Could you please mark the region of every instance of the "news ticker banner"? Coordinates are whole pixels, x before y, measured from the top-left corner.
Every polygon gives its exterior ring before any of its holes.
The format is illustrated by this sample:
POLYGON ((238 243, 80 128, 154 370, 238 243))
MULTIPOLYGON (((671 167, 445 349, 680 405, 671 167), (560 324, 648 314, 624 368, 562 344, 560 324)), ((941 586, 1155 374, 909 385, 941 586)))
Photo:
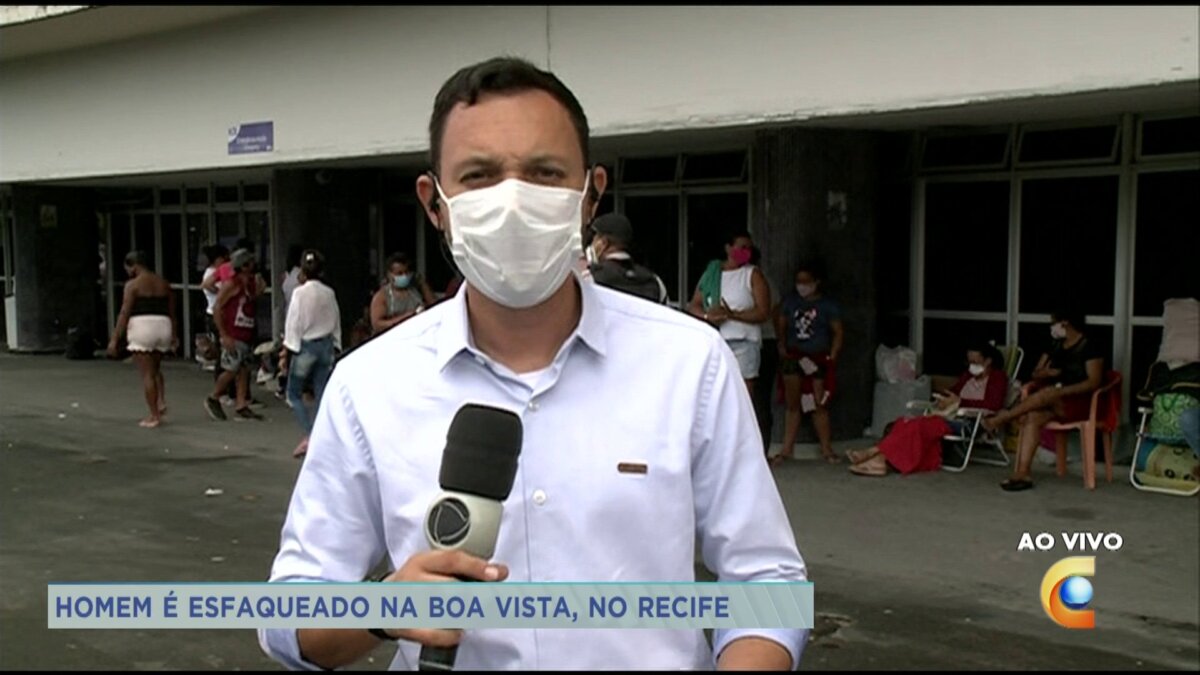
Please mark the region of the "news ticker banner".
POLYGON ((382 583, 122 583, 88 584, 57 583, 48 585, 48 629, 106 629, 410 628, 513 629, 587 628, 660 629, 741 628, 811 628, 814 623, 813 585, 809 582, 582 583, 537 583, 515 582, 483 583, 382 583))

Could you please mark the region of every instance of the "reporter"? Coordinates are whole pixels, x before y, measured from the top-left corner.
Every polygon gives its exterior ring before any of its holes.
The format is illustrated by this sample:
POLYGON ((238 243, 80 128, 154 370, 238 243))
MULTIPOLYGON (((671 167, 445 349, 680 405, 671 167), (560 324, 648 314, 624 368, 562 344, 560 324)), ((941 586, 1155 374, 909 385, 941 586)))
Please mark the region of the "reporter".
MULTIPOLYGON (((607 187, 606 171, 589 163, 587 119, 574 95, 555 76, 518 59, 498 58, 462 69, 447 81, 437 96, 430 125, 431 172, 417 179, 417 193, 467 281, 454 297, 386 332, 339 362, 329 382, 285 521, 271 582, 360 581, 382 561, 397 569, 390 580, 468 578, 524 581, 694 581, 697 539, 706 564, 723 581, 804 581, 807 572, 777 490, 764 463, 750 400, 733 356, 716 332, 669 308, 579 280, 575 268, 589 209, 584 207, 585 191, 607 187), (524 439, 518 475, 503 512, 494 561, 429 552, 423 533, 425 509, 439 492, 438 475, 449 422, 465 400, 505 408, 522 417, 524 439), (612 422, 602 435, 594 433, 598 409, 612 422)), ((380 625, 386 636, 400 638, 392 669, 414 668, 421 645, 443 645, 459 637, 456 667, 464 669, 615 669, 795 668, 806 642, 803 630, 717 630, 712 653, 701 630, 541 630, 399 631, 380 625)), ((260 644, 271 657, 293 669, 337 668, 352 664, 379 642, 370 631, 259 630, 260 644)))

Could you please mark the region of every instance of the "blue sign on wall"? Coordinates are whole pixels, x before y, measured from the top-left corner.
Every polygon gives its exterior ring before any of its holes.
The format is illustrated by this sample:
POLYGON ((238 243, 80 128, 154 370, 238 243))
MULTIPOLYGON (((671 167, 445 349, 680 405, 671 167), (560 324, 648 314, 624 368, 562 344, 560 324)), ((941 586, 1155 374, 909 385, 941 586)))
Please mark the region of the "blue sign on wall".
POLYGON ((228 131, 228 154, 232 155, 273 151, 274 140, 273 133, 273 121, 247 123, 230 127, 228 131))

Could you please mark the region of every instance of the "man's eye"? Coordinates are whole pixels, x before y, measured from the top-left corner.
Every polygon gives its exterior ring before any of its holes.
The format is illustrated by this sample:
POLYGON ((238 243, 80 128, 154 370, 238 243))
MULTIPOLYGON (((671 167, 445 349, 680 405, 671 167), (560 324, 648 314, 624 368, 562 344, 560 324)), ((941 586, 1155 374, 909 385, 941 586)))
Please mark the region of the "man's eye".
POLYGON ((544 181, 558 181, 565 178, 565 174, 562 170, 551 168, 537 168, 534 173, 537 179, 544 181))

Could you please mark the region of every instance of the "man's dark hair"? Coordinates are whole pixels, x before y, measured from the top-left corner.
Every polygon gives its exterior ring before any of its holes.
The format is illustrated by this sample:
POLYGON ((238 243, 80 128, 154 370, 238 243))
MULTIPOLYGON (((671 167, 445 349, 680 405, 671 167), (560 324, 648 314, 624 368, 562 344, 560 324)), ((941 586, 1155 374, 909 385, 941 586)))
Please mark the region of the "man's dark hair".
POLYGON ((511 57, 497 57, 486 61, 462 68, 445 82, 436 96, 429 125, 430 147, 430 161, 435 173, 440 170, 440 151, 447 119, 452 109, 458 104, 475 105, 481 96, 489 94, 509 94, 532 90, 546 91, 567 109, 578 135, 585 167, 589 165, 589 129, 587 119, 582 107, 572 92, 552 73, 539 69, 527 60, 511 57))
POLYGON ((389 256, 384 269, 390 269, 392 265, 399 264, 404 266, 411 271, 412 267, 409 257, 406 253, 400 252, 395 252, 389 256))
POLYGON ((307 280, 320 280, 323 276, 325 261, 324 256, 318 251, 314 249, 302 250, 298 261, 302 272, 307 280))
POLYGON ((1052 313, 1052 320, 1056 322, 1061 321, 1065 321, 1078 331, 1082 332, 1085 330, 1086 322, 1085 314, 1077 308, 1073 307, 1066 307, 1052 313))

